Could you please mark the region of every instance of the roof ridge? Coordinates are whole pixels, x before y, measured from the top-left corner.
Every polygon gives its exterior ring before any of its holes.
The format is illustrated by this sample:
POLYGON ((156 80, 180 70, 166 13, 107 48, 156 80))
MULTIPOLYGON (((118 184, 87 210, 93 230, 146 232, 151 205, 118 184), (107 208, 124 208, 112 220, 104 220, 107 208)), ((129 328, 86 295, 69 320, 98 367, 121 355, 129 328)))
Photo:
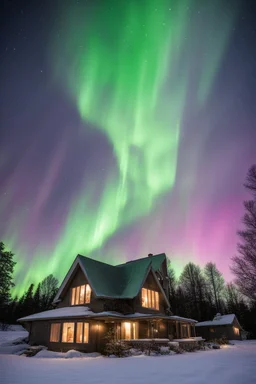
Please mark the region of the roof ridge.
POLYGON ((111 267, 115 268, 117 266, 112 265, 108 263, 103 262, 92 258, 90 257, 79 254, 76 256, 81 257, 87 259, 96 263, 98 263, 111 267))
POLYGON ((136 259, 128 261, 124 263, 115 265, 117 267, 123 266, 131 263, 137 262, 142 260, 151 259, 155 257, 161 256, 165 255, 166 258, 166 254, 164 253, 159 253, 161 254, 150 255, 136 259))

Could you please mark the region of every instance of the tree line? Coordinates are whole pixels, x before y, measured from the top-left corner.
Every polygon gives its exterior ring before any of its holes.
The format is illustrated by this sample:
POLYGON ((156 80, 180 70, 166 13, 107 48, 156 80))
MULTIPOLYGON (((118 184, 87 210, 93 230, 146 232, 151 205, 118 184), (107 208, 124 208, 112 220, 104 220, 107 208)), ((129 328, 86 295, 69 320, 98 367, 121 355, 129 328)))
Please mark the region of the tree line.
MULTIPOLYGON (((200 321, 212 319, 218 313, 235 313, 244 329, 249 332, 250 337, 256 338, 256 164, 249 169, 244 186, 252 194, 251 199, 244 202, 245 213, 242 220, 244 228, 238 232, 239 240, 237 247, 237 253, 231 260, 231 270, 235 277, 234 282, 226 284, 222 274, 212 262, 207 263, 203 269, 199 266, 191 262, 185 266, 178 280, 170 263, 168 263, 168 269, 170 289, 170 300, 173 313, 200 321)), ((52 302, 58 290, 58 280, 52 275, 47 276, 35 287, 32 283, 22 297, 11 298, 11 292, 14 285, 13 274, 16 263, 13 259, 13 253, 5 249, 4 243, 0 241, 0 320, 1 324, 15 323, 17 319, 41 311, 53 309, 52 302)))
POLYGON ((256 338, 256 165, 253 165, 248 172, 244 186, 251 194, 251 199, 244 202, 244 206, 245 212, 242 221, 244 228, 238 231, 238 235, 239 239, 237 247, 237 253, 231 260, 231 264, 230 268, 235 278, 233 282, 226 284, 222 275, 214 263, 210 262, 202 269, 193 263, 188 263, 184 268, 179 279, 176 279, 174 271, 169 262, 170 301, 172 304, 172 311, 182 316, 194 318, 200 321, 212 319, 216 313, 235 313, 244 329, 249 332, 251 337, 256 338))
POLYGON ((52 303, 54 298, 57 293, 59 284, 58 279, 51 274, 43 279, 36 287, 33 283, 31 284, 21 297, 15 296, 17 297, 12 298, 11 291, 14 286, 13 279, 13 274, 16 263, 13 259, 15 255, 11 252, 6 250, 3 242, 0 242, 0 321, 2 329, 6 328, 8 324, 12 324, 16 323, 17 319, 23 317, 39 312, 54 308, 52 303))

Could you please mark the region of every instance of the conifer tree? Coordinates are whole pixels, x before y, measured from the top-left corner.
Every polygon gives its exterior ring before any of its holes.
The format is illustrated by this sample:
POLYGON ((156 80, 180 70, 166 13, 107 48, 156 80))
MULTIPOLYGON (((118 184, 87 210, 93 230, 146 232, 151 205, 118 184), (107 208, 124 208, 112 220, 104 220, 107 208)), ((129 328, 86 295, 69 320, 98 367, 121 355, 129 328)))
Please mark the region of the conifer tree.
POLYGON ((5 323, 8 316, 7 312, 8 310, 8 306, 11 301, 11 288, 14 287, 13 276, 14 268, 16 263, 13 259, 14 255, 13 253, 5 250, 5 246, 3 242, 0 242, 0 322, 5 323))

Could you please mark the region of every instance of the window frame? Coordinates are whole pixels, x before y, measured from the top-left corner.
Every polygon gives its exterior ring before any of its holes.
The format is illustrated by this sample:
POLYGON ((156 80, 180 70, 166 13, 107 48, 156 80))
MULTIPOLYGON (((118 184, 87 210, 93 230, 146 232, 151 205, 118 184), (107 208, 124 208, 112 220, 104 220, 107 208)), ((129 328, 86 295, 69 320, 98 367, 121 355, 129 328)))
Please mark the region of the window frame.
POLYGON ((122 322, 121 323, 121 327, 120 332, 122 341, 123 340, 134 340, 138 339, 139 335, 139 322, 137 321, 124 321, 122 322), (129 324, 129 328, 130 338, 125 337, 126 335, 126 328, 129 324))
POLYGON ((75 335, 76 331, 76 322, 63 322, 62 325, 62 329, 61 342, 64 343, 75 343, 75 339, 76 333, 75 335), (67 327, 66 334, 66 340, 63 340, 63 336, 65 324, 66 325, 68 324, 72 324, 73 326, 73 336, 72 341, 68 341, 68 329, 67 327))
POLYGON ((89 304, 91 301, 91 293, 92 291, 90 286, 87 282, 86 284, 84 284, 77 286, 71 288, 70 299, 70 305, 72 306, 76 306, 80 305, 89 304), (84 286, 83 295, 81 296, 82 289, 84 286))
POLYGON ((141 306, 144 308, 146 308, 160 311, 159 300, 159 291, 154 290, 146 288, 143 287, 141 290, 141 306))
POLYGON ((61 338, 61 332, 62 328, 61 325, 63 325, 59 322, 54 322, 50 324, 50 336, 49 341, 52 343, 59 343, 61 338), (58 326, 58 330, 57 335, 58 335, 57 339, 59 340, 52 340, 53 332, 53 328, 56 326, 58 326))

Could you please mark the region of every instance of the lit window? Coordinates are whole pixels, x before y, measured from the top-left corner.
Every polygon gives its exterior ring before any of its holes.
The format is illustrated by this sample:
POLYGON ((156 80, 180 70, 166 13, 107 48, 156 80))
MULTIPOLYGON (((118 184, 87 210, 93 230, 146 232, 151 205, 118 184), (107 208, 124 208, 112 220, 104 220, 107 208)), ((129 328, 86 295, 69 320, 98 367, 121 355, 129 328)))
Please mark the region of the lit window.
POLYGON ((50 341, 51 342, 59 342, 60 336, 60 323, 53 323, 55 324, 51 324, 50 341))
POLYGON ((86 288, 86 296, 85 303, 90 303, 91 297, 91 288, 87 283, 86 288))
POLYGON ((142 302, 142 306, 147 308, 151 308, 159 310, 159 292, 143 288, 142 289, 142 296, 141 294, 142 302))
POLYGON ((85 287, 85 285, 82 285, 80 288, 80 289, 79 304, 84 304, 85 287))
POLYGON ((138 323, 136 322, 123 322, 121 325, 121 329, 122 339, 129 340, 133 339, 137 339, 138 337, 138 323))
POLYGON ((78 305, 79 303, 80 290, 80 286, 79 286, 77 287, 76 288, 76 292, 75 301, 75 305, 78 305))
POLYGON ((71 305, 77 305, 86 303, 90 303, 91 295, 91 289, 89 285, 87 284, 85 285, 84 285, 72 288, 71 303, 71 305))
POLYGON ((84 323, 84 330, 83 341, 84 343, 88 343, 89 337, 89 323, 84 323))
POLYGON ((214 333, 214 329, 212 328, 210 328, 210 332, 213 333, 214 333))
POLYGON ((71 343, 74 341, 74 323, 64 323, 63 325, 62 338, 62 342, 66 342, 71 343))
POLYGON ((78 343, 82 343, 83 341, 83 324, 84 323, 80 322, 78 324, 77 322, 76 335, 76 342, 78 343))
POLYGON ((147 293, 147 289, 143 288, 142 289, 142 306, 144 307, 148 307, 147 293))
POLYGON ((233 328, 235 335, 239 335, 240 333, 239 328, 235 327, 233 327, 233 328))

